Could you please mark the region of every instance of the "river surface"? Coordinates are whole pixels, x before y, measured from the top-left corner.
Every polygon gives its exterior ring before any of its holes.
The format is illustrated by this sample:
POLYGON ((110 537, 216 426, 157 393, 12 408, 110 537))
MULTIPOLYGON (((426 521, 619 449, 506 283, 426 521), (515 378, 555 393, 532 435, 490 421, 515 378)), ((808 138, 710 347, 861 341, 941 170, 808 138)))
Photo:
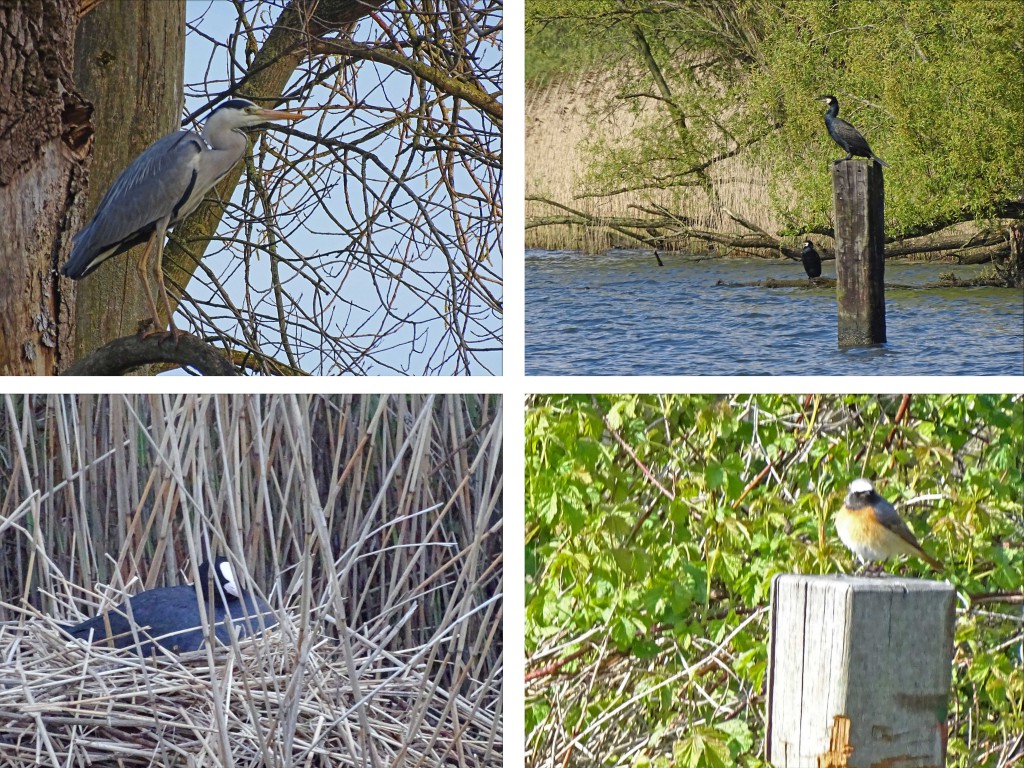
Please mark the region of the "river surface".
MULTIPOLYGON (((651 251, 612 251, 598 256, 569 251, 526 251, 526 372, 530 375, 814 375, 837 376, 892 375, 1024 375, 1024 292, 1010 289, 948 288, 917 290, 886 288, 887 343, 878 347, 843 351, 838 346, 835 288, 773 288, 715 285, 768 279, 803 279, 799 262, 725 259, 696 260, 692 255, 662 254, 665 266, 659 267, 651 251)), ((954 272, 959 279, 971 279, 984 268, 958 265, 887 262, 885 282, 915 286, 938 282, 940 273, 954 272)), ((834 260, 823 264, 823 277, 834 278, 834 260)))

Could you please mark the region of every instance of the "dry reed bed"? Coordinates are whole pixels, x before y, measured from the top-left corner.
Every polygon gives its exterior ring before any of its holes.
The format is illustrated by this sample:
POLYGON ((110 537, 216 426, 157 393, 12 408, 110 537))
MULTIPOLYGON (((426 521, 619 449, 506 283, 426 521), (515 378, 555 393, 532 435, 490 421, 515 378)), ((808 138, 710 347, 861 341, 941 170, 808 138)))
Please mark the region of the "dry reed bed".
MULTIPOLYGON (((572 81, 549 81, 538 87, 529 87, 526 97, 526 194, 557 201, 592 216, 643 219, 646 214, 641 209, 657 205, 679 215, 691 217, 698 226, 723 232, 749 233, 745 228, 730 219, 723 218, 700 188, 665 190, 650 188, 597 196, 586 178, 592 159, 587 154, 587 145, 599 137, 618 145, 631 143, 633 134, 658 116, 658 106, 647 106, 637 118, 624 103, 612 101, 618 84, 614 74, 587 73, 572 81)), ((721 204, 741 217, 770 232, 779 230, 780 222, 774 214, 765 172, 738 157, 718 162, 710 171, 721 204)), ((643 245, 608 229, 559 224, 526 229, 526 248, 569 249, 599 252, 615 247, 637 248, 643 245)), ((562 211, 544 203, 527 200, 526 221, 564 215, 562 211)), ((703 252, 705 245, 696 242, 691 246, 703 252)), ((677 243, 683 249, 687 243, 677 243)))
POLYGON ((5 396, 0 419, 0 628, 0 765, 159 765, 163 766, 498 765, 501 759, 502 615, 500 399, 493 396, 5 396), (180 582, 207 553, 226 553, 273 607, 281 625, 262 636, 166 660, 148 661, 66 640, 53 624, 93 614, 142 589, 180 582))

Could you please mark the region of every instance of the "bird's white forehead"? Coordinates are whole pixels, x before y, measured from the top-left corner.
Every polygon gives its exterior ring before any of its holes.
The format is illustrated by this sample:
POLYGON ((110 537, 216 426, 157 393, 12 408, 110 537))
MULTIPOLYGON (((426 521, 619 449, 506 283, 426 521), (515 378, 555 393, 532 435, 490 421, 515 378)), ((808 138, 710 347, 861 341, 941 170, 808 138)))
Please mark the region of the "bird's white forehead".
POLYGON ((218 567, 222 581, 225 586, 229 585, 234 586, 235 584, 235 578, 231 564, 227 560, 218 564, 218 567))
POLYGON ((859 478, 851 483, 849 487, 849 493, 871 493, 874 489, 872 483, 868 480, 864 478, 859 478))

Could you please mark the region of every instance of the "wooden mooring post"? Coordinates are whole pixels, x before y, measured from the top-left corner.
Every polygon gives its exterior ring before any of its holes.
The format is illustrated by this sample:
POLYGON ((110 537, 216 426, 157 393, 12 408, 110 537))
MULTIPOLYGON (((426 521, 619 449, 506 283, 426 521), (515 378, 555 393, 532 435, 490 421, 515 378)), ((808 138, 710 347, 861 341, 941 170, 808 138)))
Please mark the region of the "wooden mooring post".
POLYGON ((840 347, 867 346, 886 342, 884 279, 884 181, 882 167, 868 159, 837 160, 832 164, 837 302, 838 306, 838 341, 840 347))
POLYGON ((876 766, 899 766, 907 768, 943 768, 945 761, 947 707, 951 681, 956 596, 953 587, 946 582, 889 577, 809 576, 779 575, 772 582, 766 758, 776 768, 872 768, 876 766))

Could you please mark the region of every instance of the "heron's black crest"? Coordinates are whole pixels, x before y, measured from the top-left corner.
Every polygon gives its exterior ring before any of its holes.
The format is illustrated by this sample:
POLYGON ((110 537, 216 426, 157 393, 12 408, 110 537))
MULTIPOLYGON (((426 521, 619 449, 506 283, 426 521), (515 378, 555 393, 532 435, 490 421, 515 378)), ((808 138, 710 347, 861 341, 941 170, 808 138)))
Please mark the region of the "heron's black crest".
POLYGON ((258 106, 251 101, 244 99, 231 99, 220 104, 211 112, 211 116, 222 109, 233 109, 242 110, 248 107, 258 106))

